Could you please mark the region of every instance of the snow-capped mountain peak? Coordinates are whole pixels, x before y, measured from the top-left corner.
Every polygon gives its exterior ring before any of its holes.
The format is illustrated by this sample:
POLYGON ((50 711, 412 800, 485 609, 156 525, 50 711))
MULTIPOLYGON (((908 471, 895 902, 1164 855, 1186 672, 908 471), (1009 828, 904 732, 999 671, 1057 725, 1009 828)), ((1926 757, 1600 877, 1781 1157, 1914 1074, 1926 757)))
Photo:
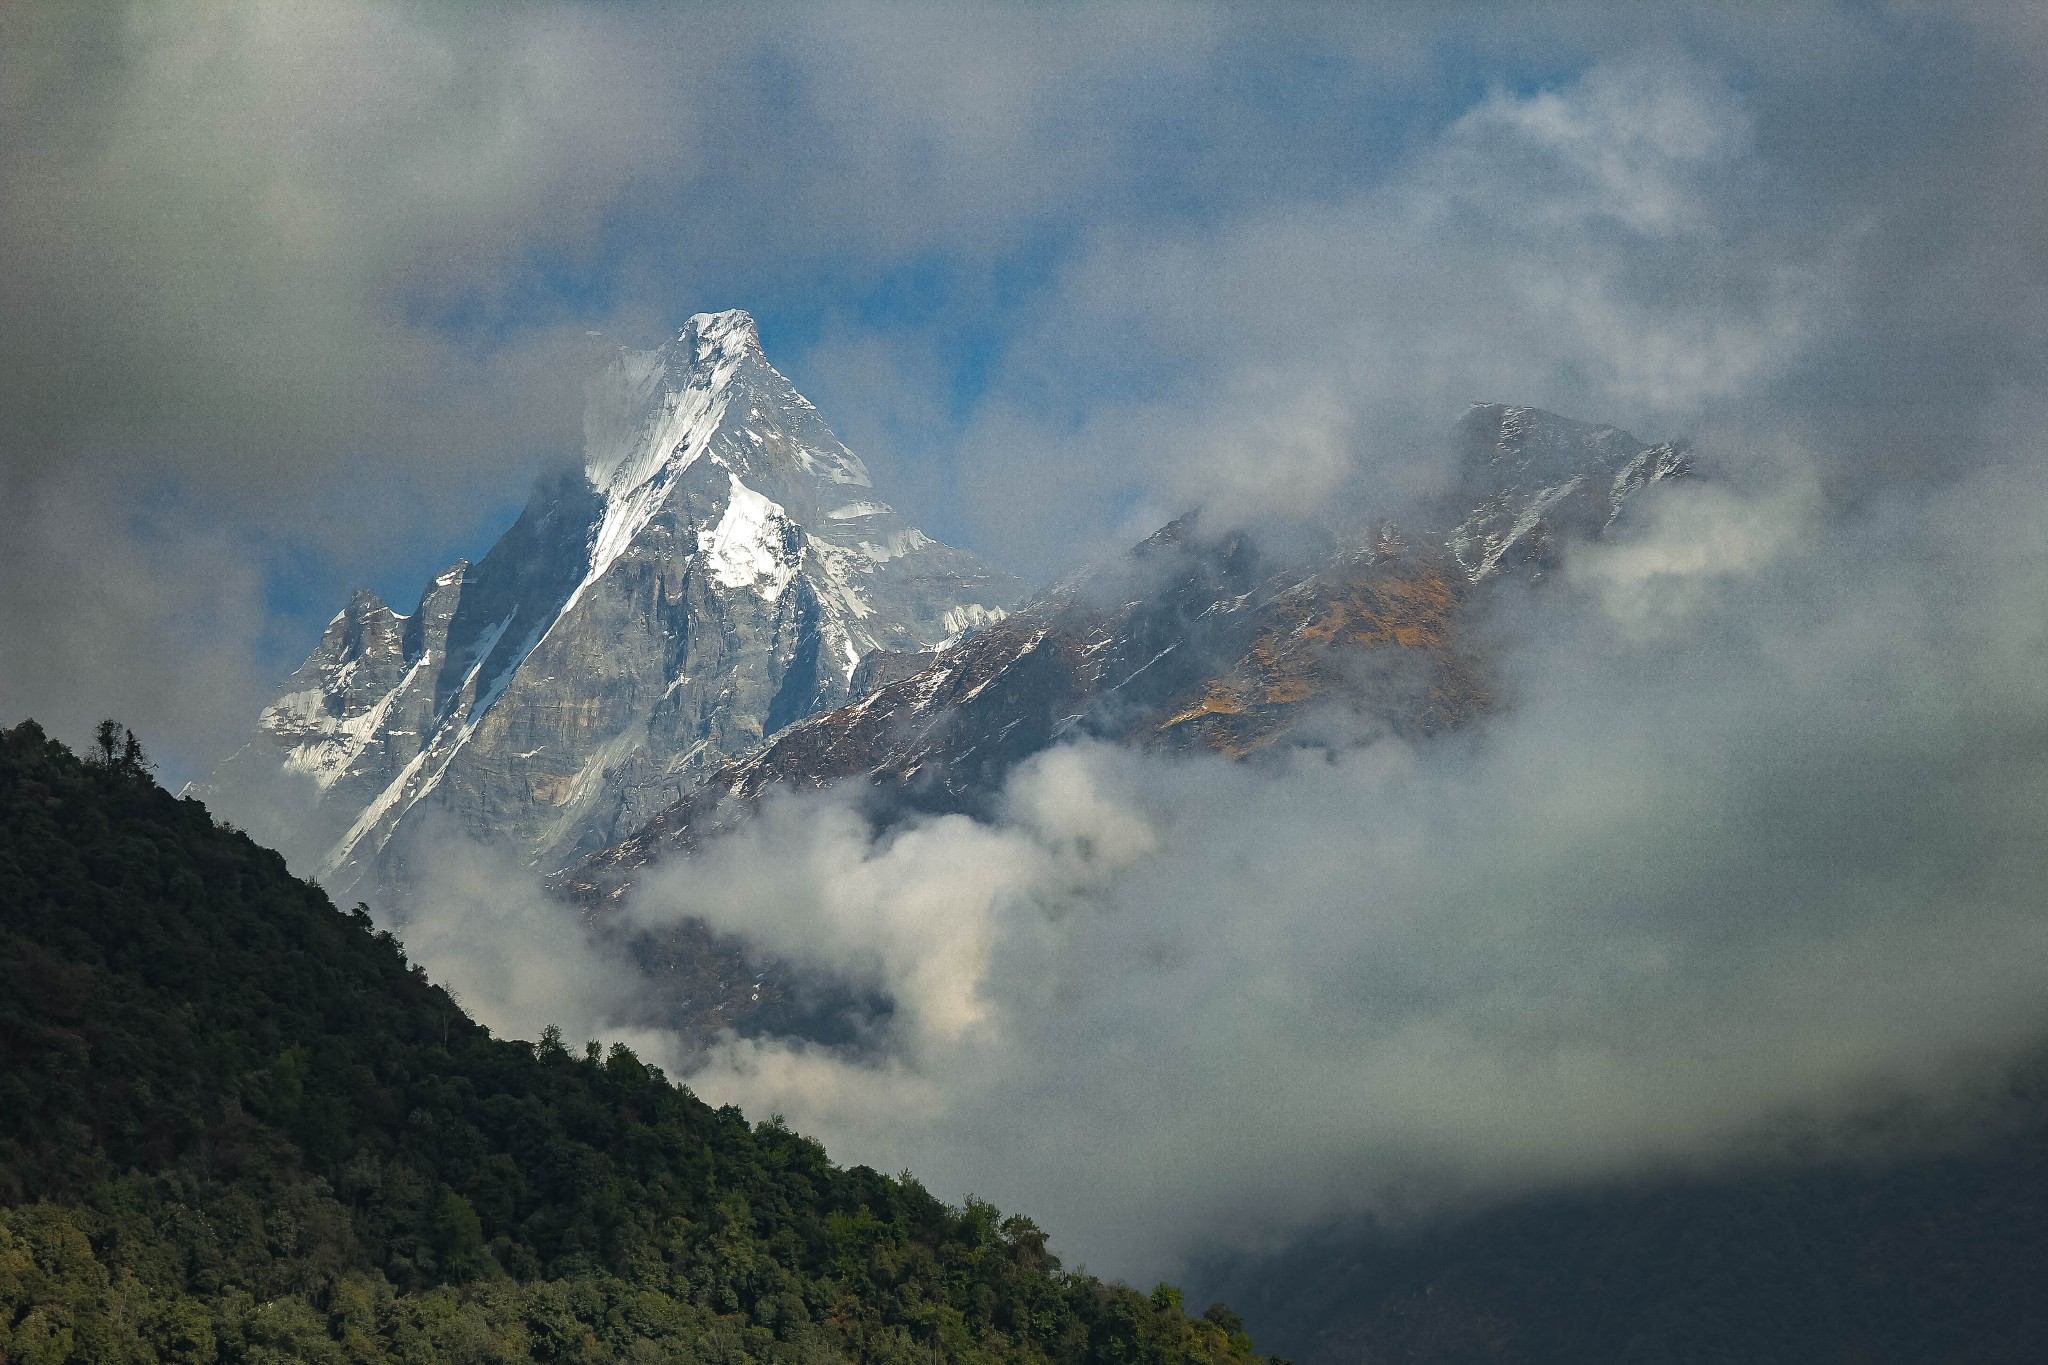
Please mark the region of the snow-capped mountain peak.
POLYGON ((685 345, 698 363, 715 363, 727 357, 735 359, 762 354, 757 325, 751 315, 743 310, 733 309, 714 312, 704 312, 693 315, 678 334, 678 342, 685 345))
POLYGON ((845 699, 858 660, 875 650, 928 649, 1000 616, 1020 595, 1015 581, 907 524, 874 493, 869 472, 763 353, 752 316, 733 310, 693 315, 670 341, 646 351, 624 348, 586 385, 583 473, 541 487, 519 520, 475 568, 459 565, 434 580, 412 618, 361 595, 335 619, 314 654, 263 715, 256 740, 222 767, 206 790, 238 820, 288 810, 287 828, 268 831, 337 891, 399 873, 406 829, 439 810, 475 835, 514 841, 545 866, 606 842, 727 757, 749 751, 785 725, 845 699))

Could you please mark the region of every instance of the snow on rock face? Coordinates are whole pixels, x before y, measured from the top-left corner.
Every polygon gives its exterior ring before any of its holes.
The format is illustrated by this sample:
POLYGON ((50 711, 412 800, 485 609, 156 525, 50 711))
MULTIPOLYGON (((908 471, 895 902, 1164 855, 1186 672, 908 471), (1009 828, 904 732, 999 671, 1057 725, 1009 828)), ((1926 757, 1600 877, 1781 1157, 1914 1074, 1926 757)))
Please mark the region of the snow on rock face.
POLYGON ((590 567, 585 582, 595 582, 632 543, 663 504, 671 480, 704 454, 724 415, 724 401, 709 390, 695 387, 665 394, 660 411, 637 447, 608 465, 593 459, 587 467, 592 483, 605 497, 605 515, 592 541, 590 567))
POLYGON ((590 483, 605 498, 603 518, 592 539, 589 568, 570 603, 608 570, 662 508, 673 479, 706 453, 725 420, 728 388, 744 361, 760 352, 753 320, 741 311, 694 315, 671 345, 650 352, 622 349, 614 362, 586 385, 585 470, 590 483))
POLYGON ((468 565, 460 561, 430 583, 418 613, 402 617, 365 589, 328 623, 318 647, 277 698, 258 717, 259 730, 284 751, 283 770, 309 778, 322 792, 352 777, 377 770, 393 748, 403 749, 416 732, 419 711, 427 699, 425 672, 443 643, 447 618, 468 565))
POLYGON ((383 694, 366 711, 337 718, 324 714, 332 694, 313 690, 288 693, 261 714, 260 723, 278 733, 297 720, 318 735, 295 744, 284 758, 285 770, 308 775, 324 791, 348 773, 386 727, 393 706, 417 678, 421 664, 416 662, 393 688, 383 694))
POLYGON ((1445 537, 1445 546, 1473 584, 1512 566, 1527 566, 1539 574, 1549 559, 1552 540, 1559 535, 1596 535, 1614 522, 1628 498, 1647 484, 1687 473, 1690 466, 1686 448, 1675 444, 1651 445, 1618 428, 1579 422, 1532 408, 1476 403, 1459 422, 1465 452, 1459 496, 1469 511, 1445 537))
POLYGON ((975 603, 950 609, 942 616, 942 624, 949 634, 946 644, 950 645, 966 634, 1004 619, 1007 614, 999 608, 991 609, 975 603))
POLYGON ((757 328, 751 314, 736 309, 692 315, 681 336, 692 340, 697 364, 721 365, 762 353, 757 328))
POLYGON ((417 677, 417 664, 408 667, 401 642, 406 621, 374 595, 364 590, 330 621, 319 647, 283 692, 258 716, 261 729, 287 747, 283 762, 286 770, 309 777, 323 792, 352 771, 385 729, 392 710, 417 677))
POLYGON ((878 563, 907 556, 935 543, 915 527, 908 527, 879 538, 879 543, 863 539, 857 542, 857 548, 863 556, 878 563))
POLYGON ((766 601, 774 601, 790 583, 803 559, 800 541, 791 553, 792 527, 781 506, 758 494, 732 474, 727 508, 716 527, 699 533, 698 545, 717 582, 728 588, 753 589, 766 601))

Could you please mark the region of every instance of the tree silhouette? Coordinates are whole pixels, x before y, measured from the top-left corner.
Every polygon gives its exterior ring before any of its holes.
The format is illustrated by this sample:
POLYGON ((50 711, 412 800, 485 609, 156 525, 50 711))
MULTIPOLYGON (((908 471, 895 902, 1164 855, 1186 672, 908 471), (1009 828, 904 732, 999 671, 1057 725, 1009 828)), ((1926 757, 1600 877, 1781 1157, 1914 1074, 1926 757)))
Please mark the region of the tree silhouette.
POLYGON ((101 720, 95 731, 92 753, 88 761, 104 769, 136 777, 145 776, 155 769, 135 733, 112 718, 101 720))

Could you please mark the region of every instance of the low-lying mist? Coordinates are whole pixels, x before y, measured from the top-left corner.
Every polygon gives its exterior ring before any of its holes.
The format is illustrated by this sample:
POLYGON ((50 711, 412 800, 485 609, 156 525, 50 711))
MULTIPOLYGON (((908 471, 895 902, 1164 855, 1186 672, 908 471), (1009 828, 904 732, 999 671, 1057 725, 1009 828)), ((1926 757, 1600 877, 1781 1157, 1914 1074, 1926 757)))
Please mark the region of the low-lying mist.
POLYGON ((1571 549, 1560 574, 1503 595, 1477 629, 1502 681, 1497 714, 1455 736, 1273 752, 1247 763, 1078 743, 1043 754, 1013 777, 994 822, 947 815, 874 834, 846 791, 772 799, 734 835, 651 869, 624 912, 642 929, 694 916, 781 961, 887 995, 896 1009, 858 1049, 728 1035, 700 1054, 649 1033, 630 968, 588 945, 573 918, 478 857, 448 859, 405 936, 415 952, 494 1028, 625 1036, 713 1101, 785 1116, 845 1161, 911 1169, 949 1198, 972 1192, 1040 1218, 1068 1258, 1140 1280, 1218 1246, 1260 1245, 1344 1214, 1414 1215, 1557 1184, 1777 1157, 1792 1133, 1807 1153, 1850 1141, 1840 1122, 1904 1098, 1964 1103, 2048 1022, 2048 688, 2048 567, 2039 490, 1997 463, 1942 489, 1831 507, 1795 458, 1741 476, 1653 489, 1608 540, 1571 549))

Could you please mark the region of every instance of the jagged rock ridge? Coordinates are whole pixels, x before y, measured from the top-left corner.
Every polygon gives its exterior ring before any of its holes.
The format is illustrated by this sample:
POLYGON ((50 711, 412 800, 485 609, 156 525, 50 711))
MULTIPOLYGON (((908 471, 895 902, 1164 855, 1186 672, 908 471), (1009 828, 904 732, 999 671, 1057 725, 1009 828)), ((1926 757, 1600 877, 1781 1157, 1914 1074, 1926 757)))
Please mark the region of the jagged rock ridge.
POLYGON ((791 727, 757 752, 727 764, 629 838, 593 857, 562 882, 585 905, 624 895, 637 868, 732 826, 763 794, 859 778, 878 821, 909 811, 985 811, 1015 764, 1072 734, 1173 748, 1205 747, 1244 757, 1327 719, 1351 739, 1370 732, 1430 733, 1454 727, 1491 707, 1483 664, 1462 641, 1461 621, 1472 603, 1502 576, 1541 577, 1571 539, 1601 535, 1642 487, 1690 472, 1688 451, 1526 407, 1477 404, 1459 421, 1459 478, 1430 519, 1410 535, 1388 523, 1317 563, 1267 562, 1243 535, 1204 536, 1193 518, 1165 527, 1122 562, 1094 567, 987 629, 941 652, 869 655, 855 681, 859 699, 791 727))
POLYGON ((1678 443, 1648 444, 1615 427, 1587 424, 1528 407, 1475 403, 1460 420, 1458 434, 1462 451, 1461 480, 1452 502, 1466 511, 1444 538, 1445 547, 1470 581, 1477 583, 1504 569, 1525 569, 1541 574, 1559 538, 1598 536, 1614 523, 1631 495, 1647 485, 1688 471, 1689 452, 1678 443))
POLYGON ((735 311, 695 315, 674 340, 649 352, 625 350, 587 386, 584 471, 542 483, 515 524, 477 565, 458 563, 435 578, 409 617, 362 591, 330 623, 317 648, 261 715, 256 736, 200 788, 209 801, 282 848, 337 893, 403 885, 409 848, 436 824, 514 846, 541 869, 554 869, 623 837, 723 765, 799 719, 846 702, 859 661, 873 653, 935 649, 1001 617, 1021 594, 1017 580, 907 524, 877 496, 866 468, 763 355, 752 318, 735 311))

